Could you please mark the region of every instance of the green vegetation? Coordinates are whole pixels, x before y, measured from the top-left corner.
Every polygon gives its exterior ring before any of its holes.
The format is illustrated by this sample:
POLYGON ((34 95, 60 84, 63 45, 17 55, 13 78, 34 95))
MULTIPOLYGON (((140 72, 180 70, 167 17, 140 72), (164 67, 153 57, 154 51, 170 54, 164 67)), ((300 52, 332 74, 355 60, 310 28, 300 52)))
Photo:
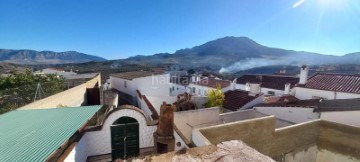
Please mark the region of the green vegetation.
MULTIPOLYGON (((64 90, 64 78, 59 78, 55 75, 33 75, 29 69, 24 73, 15 73, 9 76, 5 77, 0 76, 0 114, 10 111, 22 106, 30 103, 34 101, 34 99, 38 83, 41 85, 42 91, 37 92, 40 93, 42 98, 55 94, 64 90)), ((36 98, 39 99, 39 97, 36 98)))
POLYGON ((207 107, 214 107, 216 106, 220 108, 220 113, 223 113, 224 111, 223 107, 223 103, 225 99, 225 96, 221 89, 221 86, 219 85, 218 84, 217 89, 213 90, 210 90, 208 94, 208 98, 207 107))

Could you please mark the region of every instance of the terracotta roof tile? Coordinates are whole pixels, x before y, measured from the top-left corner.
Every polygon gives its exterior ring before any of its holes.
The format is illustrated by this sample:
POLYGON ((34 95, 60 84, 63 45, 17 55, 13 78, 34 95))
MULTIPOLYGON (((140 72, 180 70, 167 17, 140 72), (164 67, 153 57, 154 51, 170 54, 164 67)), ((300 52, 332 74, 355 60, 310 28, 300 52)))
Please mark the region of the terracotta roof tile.
POLYGON ((196 84, 199 85, 213 88, 217 88, 218 85, 220 85, 222 89, 223 88, 230 86, 230 84, 231 82, 227 80, 222 80, 211 78, 207 78, 209 79, 203 79, 197 82, 196 84))
POLYGON ((316 73, 315 75, 308 79, 307 83, 303 86, 306 88, 317 89, 322 90, 335 91, 353 93, 360 93, 360 75, 358 74, 332 74, 320 73, 316 73))
POLYGON ((250 92, 239 90, 235 90, 233 91, 229 91, 224 93, 225 97, 225 100, 223 104, 223 107, 230 110, 235 111, 243 106, 256 98, 256 96, 249 96, 248 93, 250 92))
POLYGON ((360 98, 356 98, 352 99, 344 99, 326 100, 321 100, 318 110, 317 108, 315 111, 322 111, 320 112, 327 111, 352 111, 356 110, 359 111, 360 109, 360 98))
POLYGON ((299 99, 291 95, 285 95, 281 96, 269 96, 264 98, 264 102, 265 104, 278 103, 282 102, 283 103, 293 103, 299 101, 299 99))
POLYGON ((294 107, 311 108, 318 108, 318 107, 320 103, 320 99, 310 99, 308 100, 299 100, 295 101, 295 100, 292 101, 280 100, 276 102, 269 103, 265 103, 257 106, 262 107, 294 107))
POLYGON ((278 75, 252 75, 246 74, 248 75, 244 75, 241 77, 237 78, 237 84, 245 84, 249 82, 250 83, 257 83, 261 84, 261 87, 267 88, 280 90, 284 90, 285 86, 285 84, 290 83, 291 85, 290 87, 292 88, 293 87, 299 82, 299 78, 294 76, 278 75))

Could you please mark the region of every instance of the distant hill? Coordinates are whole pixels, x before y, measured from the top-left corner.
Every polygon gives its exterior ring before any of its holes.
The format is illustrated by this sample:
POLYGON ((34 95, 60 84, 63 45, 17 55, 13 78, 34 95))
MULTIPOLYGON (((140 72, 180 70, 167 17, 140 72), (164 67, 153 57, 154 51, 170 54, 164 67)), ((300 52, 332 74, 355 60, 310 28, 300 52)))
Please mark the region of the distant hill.
POLYGON ((297 65, 306 64, 310 65, 333 64, 360 64, 360 53, 354 53, 341 56, 326 55, 322 54, 298 51, 288 50, 277 48, 266 47, 246 37, 225 37, 223 38, 217 39, 195 47, 179 50, 172 54, 168 53, 163 53, 147 56, 138 55, 124 60, 130 63, 149 64, 177 64, 182 66, 185 68, 205 68, 211 70, 225 72, 235 72, 261 66, 282 65, 297 65))
POLYGON ((24 50, 16 50, 4 49, 0 49, 0 62, 5 62, 19 64, 53 64, 74 63, 80 63, 94 61, 106 61, 106 59, 96 56, 81 53, 74 51, 59 52, 47 51, 24 50))
MULTIPOLYGON (((282 70, 286 70, 286 75, 298 75, 300 72, 300 68, 299 66, 279 65, 273 65, 271 66, 265 66, 252 68, 240 71, 239 71, 233 74, 236 76, 240 76, 246 74, 275 74, 284 75, 279 73, 281 69, 282 70)), ((356 74, 360 74, 360 64, 329 64, 325 65, 313 65, 309 66, 309 74, 310 76, 315 73, 325 72, 326 73, 337 73, 356 74)))

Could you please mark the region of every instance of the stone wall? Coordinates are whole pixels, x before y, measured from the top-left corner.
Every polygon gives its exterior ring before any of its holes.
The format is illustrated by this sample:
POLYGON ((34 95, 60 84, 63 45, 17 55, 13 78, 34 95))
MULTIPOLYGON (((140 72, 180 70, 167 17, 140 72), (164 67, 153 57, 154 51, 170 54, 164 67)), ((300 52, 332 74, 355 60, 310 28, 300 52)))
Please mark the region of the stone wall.
POLYGON ((19 108, 20 109, 37 109, 56 108, 61 106, 72 107, 76 107, 87 104, 86 103, 86 88, 94 88, 94 86, 102 84, 100 83, 100 74, 94 78, 85 83, 67 90, 48 97, 34 102, 19 108))
POLYGON ((279 161, 302 161, 306 160, 315 161, 320 161, 328 159, 326 155, 329 157, 339 157, 339 159, 333 158, 332 161, 338 161, 340 162, 345 159, 350 159, 350 161, 360 160, 360 128, 321 120, 315 120, 299 124, 277 129, 275 129, 275 118, 271 116, 261 118, 242 121, 220 125, 199 129, 199 133, 204 136, 198 136, 200 140, 203 140, 203 144, 217 144, 225 141, 234 140, 240 140, 264 154, 274 158, 279 161), (316 155, 316 157, 311 157, 312 155, 316 155), (317 153, 313 153, 315 149, 317 153))

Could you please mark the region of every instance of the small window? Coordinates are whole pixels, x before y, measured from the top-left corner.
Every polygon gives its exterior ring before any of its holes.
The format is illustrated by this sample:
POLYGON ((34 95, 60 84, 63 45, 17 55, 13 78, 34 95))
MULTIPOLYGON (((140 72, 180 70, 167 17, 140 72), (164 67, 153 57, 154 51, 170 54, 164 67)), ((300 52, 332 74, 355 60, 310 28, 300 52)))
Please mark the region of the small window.
POLYGON ((198 93, 200 96, 201 94, 201 90, 199 88, 198 93))
POLYGON ((208 94, 207 90, 204 90, 204 95, 207 96, 208 94))
POLYGON ((268 91, 268 95, 275 95, 275 92, 273 91, 268 91))
POLYGON ((124 81, 124 87, 127 88, 127 81, 124 81))
POLYGON ((176 143, 177 147, 181 147, 181 143, 179 142, 176 143))
POLYGON ((196 90, 194 86, 192 89, 192 93, 196 93, 196 90))

